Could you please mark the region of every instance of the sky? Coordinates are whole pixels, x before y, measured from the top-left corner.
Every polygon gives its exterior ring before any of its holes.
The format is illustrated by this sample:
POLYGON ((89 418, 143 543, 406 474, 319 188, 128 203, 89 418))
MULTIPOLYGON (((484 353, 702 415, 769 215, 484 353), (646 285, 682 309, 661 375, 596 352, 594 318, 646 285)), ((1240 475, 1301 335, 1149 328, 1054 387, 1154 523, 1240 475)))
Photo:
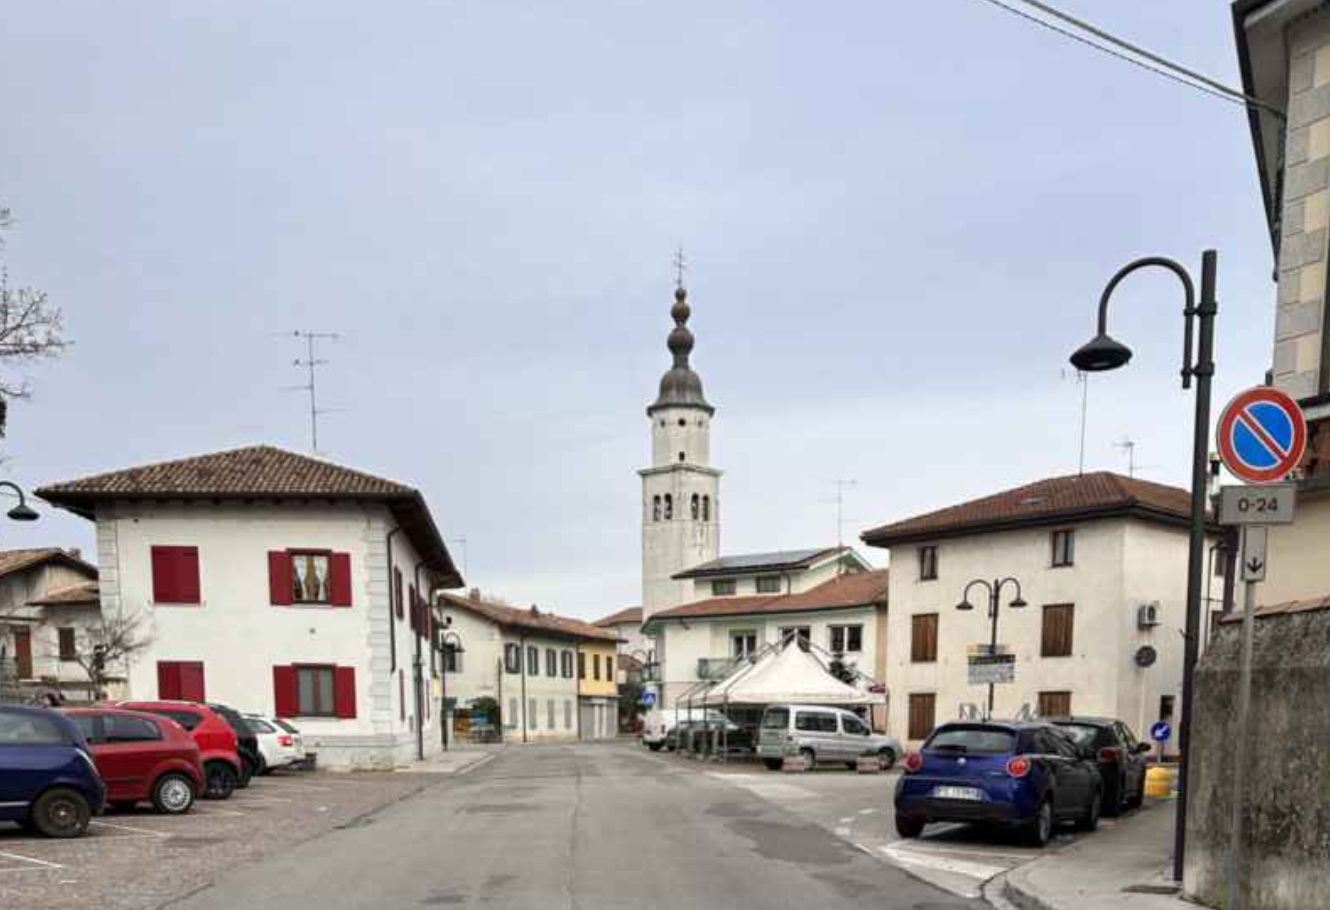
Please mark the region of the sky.
MULTIPOLYGON (((1219 249, 1216 403, 1261 380, 1270 362, 1275 300, 1271 255, 1245 112, 1033 26, 981 0, 884 2, 318 3, 47 1, 8 8, 0 76, 0 197, 18 219, 2 254, 12 285, 40 286, 63 311, 71 346, 60 359, 25 368, 34 396, 11 407, 3 470, 26 489, 87 474, 262 442, 306 452, 310 438, 294 329, 339 333, 322 354, 320 448, 333 460, 421 488, 471 586, 570 615, 594 618, 640 602, 640 477, 650 458, 647 407, 667 366, 675 248, 684 246, 697 368, 715 413, 712 462, 724 471, 722 553, 830 545, 838 536, 833 480, 846 480, 843 539, 876 525, 1078 468, 1081 392, 1066 357, 1092 334, 1098 292, 1119 266, 1139 255, 1173 255, 1198 272, 1202 249, 1219 249)), ((1182 295, 1173 276, 1137 274, 1115 294, 1111 331, 1136 351, 1130 369, 1090 379, 1084 468, 1127 471, 1122 439, 1134 440, 1138 477, 1188 485, 1192 398, 1179 387, 1182 295)), ((1066 0, 1064 8, 1232 85, 1239 82, 1228 4, 1195 0, 1154 3, 1066 0)), ((38 502, 40 522, 0 524, 0 546, 93 546, 92 524, 38 502)))

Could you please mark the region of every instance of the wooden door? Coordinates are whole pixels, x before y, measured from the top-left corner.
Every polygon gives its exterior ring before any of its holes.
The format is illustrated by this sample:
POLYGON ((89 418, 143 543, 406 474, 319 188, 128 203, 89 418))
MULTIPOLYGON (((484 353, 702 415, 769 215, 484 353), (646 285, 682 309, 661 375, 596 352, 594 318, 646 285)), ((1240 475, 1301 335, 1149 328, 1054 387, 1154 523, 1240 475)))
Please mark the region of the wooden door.
POLYGON ((15 656, 18 679, 30 679, 33 675, 31 631, 26 629, 21 629, 14 632, 15 644, 15 656))

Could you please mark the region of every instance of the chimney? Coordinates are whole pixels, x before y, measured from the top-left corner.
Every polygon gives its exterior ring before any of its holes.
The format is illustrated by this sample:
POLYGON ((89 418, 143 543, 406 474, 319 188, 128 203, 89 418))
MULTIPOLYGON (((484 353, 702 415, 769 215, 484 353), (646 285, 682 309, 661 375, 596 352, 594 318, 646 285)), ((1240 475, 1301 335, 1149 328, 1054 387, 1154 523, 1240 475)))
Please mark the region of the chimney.
POLYGON ((481 590, 477 587, 470 588, 469 597, 472 602, 481 602, 481 590))
POLYGON ((536 604, 532 604, 530 610, 531 614, 534 616, 539 616, 540 612, 536 604))
POLYGON ((73 558, 78 559, 82 559, 81 553, 81 549, 77 547, 67 548, 67 554, 73 558))

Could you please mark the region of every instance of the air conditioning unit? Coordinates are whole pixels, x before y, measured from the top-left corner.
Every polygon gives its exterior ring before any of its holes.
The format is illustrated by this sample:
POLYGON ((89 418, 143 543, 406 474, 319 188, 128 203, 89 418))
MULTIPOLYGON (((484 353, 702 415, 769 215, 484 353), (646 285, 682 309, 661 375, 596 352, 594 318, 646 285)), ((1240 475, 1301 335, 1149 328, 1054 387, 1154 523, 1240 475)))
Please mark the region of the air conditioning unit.
POLYGON ((1157 601, 1141 605, 1138 609, 1138 629, 1148 629, 1160 625, 1159 610, 1159 603, 1157 601))

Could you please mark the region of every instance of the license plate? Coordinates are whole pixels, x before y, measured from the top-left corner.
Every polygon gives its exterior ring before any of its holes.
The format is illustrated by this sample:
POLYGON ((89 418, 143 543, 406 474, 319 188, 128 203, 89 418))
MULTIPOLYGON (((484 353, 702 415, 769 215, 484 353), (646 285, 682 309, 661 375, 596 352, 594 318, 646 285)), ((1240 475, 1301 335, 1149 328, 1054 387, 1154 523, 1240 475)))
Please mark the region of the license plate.
POLYGON ((974 801, 982 801, 984 792, 976 788, 952 786, 937 786, 934 792, 935 798, 974 801))

